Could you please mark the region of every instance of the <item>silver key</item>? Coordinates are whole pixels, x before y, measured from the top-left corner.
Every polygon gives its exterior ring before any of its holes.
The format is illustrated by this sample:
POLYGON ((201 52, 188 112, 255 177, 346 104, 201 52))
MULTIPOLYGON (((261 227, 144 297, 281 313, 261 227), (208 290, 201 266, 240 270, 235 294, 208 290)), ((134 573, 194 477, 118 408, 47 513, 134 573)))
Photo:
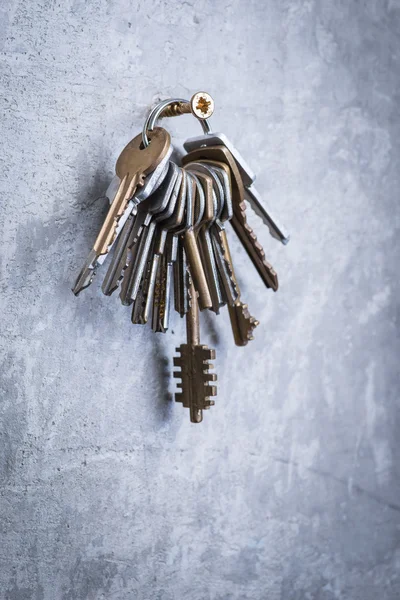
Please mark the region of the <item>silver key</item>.
POLYGON ((176 180, 180 171, 179 167, 174 163, 170 162, 167 175, 163 183, 154 195, 150 199, 147 212, 144 223, 140 248, 134 269, 133 284, 131 294, 131 300, 135 300, 137 291, 145 269, 148 259, 151 241, 156 231, 156 224, 155 217, 166 210, 170 199, 174 191, 176 180))
POLYGON ((155 237, 154 251, 152 253, 152 263, 149 284, 146 301, 146 315, 150 314, 153 301, 158 271, 165 248, 165 243, 167 235, 169 220, 173 214, 177 203, 182 181, 182 169, 174 164, 174 173, 176 172, 175 182, 171 194, 167 191, 169 198, 168 203, 164 210, 158 213, 152 215, 157 227, 155 237))
POLYGON ((192 138, 191 138, 184 143, 185 150, 189 152, 202 147, 216 146, 221 145, 225 146, 232 155, 236 163, 242 179, 246 194, 246 198, 254 211, 268 228, 271 236, 284 244, 288 243, 290 239, 290 235, 286 229, 273 214, 269 207, 265 206, 265 201, 262 201, 259 193, 253 184, 256 178, 255 174, 250 168, 240 153, 236 148, 223 133, 212 133, 192 138))

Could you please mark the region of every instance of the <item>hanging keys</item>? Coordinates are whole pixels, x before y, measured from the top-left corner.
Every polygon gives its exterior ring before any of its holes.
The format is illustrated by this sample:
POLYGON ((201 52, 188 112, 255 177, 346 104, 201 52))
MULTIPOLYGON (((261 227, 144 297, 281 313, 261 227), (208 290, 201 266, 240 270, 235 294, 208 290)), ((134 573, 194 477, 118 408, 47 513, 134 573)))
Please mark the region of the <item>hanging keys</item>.
POLYGON ((174 377, 178 379, 176 400, 189 410, 191 423, 200 423, 203 418, 203 411, 214 405, 216 373, 211 372, 215 351, 200 343, 200 314, 207 309, 217 314, 227 305, 234 341, 237 346, 246 346, 253 336, 258 320, 250 314, 247 303, 243 301, 229 245, 227 222, 231 223, 234 231, 266 286, 276 291, 279 287, 276 272, 266 260, 264 251, 247 221, 246 200, 268 227, 273 237, 286 244, 289 238, 286 230, 263 204, 254 185, 255 176, 240 154, 224 135, 211 133, 208 119, 214 108, 213 99, 205 92, 197 92, 190 102, 180 99, 162 101, 148 114, 142 134, 134 138, 123 150, 116 163, 116 174, 105 193, 110 202, 110 209, 89 256, 73 288, 75 295, 90 284, 97 269, 113 249, 113 253, 102 286, 105 295, 111 295, 118 287, 121 303, 132 307, 131 319, 134 324, 149 324, 154 332, 165 333, 170 327, 172 306, 186 321, 186 342, 177 348, 178 356, 174 358, 174 377), (182 159, 180 166, 171 161, 172 148, 167 130, 155 126, 158 118, 185 114, 191 112, 201 124, 205 135, 190 139, 183 145, 188 152, 182 159))

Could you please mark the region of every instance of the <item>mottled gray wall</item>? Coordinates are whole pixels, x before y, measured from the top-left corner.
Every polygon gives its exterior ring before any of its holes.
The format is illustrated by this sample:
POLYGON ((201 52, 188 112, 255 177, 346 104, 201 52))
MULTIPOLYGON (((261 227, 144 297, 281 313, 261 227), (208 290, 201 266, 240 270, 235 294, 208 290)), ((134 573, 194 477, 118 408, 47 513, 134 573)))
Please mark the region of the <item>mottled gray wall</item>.
MULTIPOLYGON (((400 88, 400 0, 155 1, 2 0, 0 8, 1 198, 1 314, 0 598, 7 600, 183 600, 397 600, 400 594, 399 375, 398 300, 399 296, 400 88), (69 291, 106 211, 100 196, 109 182, 119 150, 140 129, 147 110, 157 97, 186 96, 203 87, 215 96, 217 108, 212 125, 234 141, 258 174, 258 186, 292 231, 292 241, 286 248, 273 241, 257 218, 252 218, 269 258, 279 273, 281 288, 276 295, 264 289, 233 236, 232 245, 243 293, 260 322, 255 341, 243 350, 233 346, 227 315, 203 320, 204 340, 217 348, 218 402, 200 426, 191 425, 183 408, 172 402, 171 357, 184 336, 183 322, 176 318, 173 331, 164 337, 130 325, 129 310, 101 293, 99 279, 77 299, 69 291)), ((188 117, 168 123, 177 147, 201 129, 188 117)))

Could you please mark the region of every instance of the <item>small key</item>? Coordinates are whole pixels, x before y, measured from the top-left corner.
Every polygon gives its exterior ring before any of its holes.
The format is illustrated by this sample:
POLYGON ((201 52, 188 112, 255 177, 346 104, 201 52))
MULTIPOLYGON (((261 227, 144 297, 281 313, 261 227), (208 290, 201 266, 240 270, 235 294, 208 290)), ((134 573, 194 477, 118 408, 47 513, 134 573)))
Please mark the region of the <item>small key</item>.
POLYGON ((266 260, 264 251, 251 227, 247 222, 246 213, 246 206, 244 200, 244 190, 239 171, 233 158, 227 149, 221 145, 213 147, 201 148, 190 153, 183 157, 182 162, 185 165, 195 161, 208 160, 215 160, 223 162, 229 166, 231 171, 233 209, 234 214, 230 221, 238 237, 253 263, 265 285, 275 291, 278 289, 278 280, 276 272, 266 260))
POLYGON ((121 180, 120 185, 91 251, 74 285, 73 291, 76 296, 92 282, 98 262, 100 256, 108 253, 116 238, 118 224, 127 207, 128 202, 135 192, 138 186, 143 186, 145 176, 155 169, 163 159, 170 147, 170 137, 167 131, 161 128, 156 128, 153 133, 151 142, 147 148, 141 149, 141 135, 135 137, 122 153, 123 157, 117 168, 119 172, 117 173, 121 180))
POLYGON ((174 377, 181 380, 176 386, 182 390, 175 394, 175 400, 190 410, 190 420, 194 423, 200 423, 203 418, 203 411, 208 409, 216 403, 209 398, 216 396, 216 386, 210 383, 216 381, 217 377, 215 373, 210 372, 212 365, 208 362, 215 359, 215 350, 211 349, 204 345, 200 345, 199 307, 196 296, 196 292, 192 281, 190 281, 190 306, 186 318, 187 342, 176 349, 180 356, 174 358, 174 366, 181 369, 173 373, 174 377))
POLYGON ((263 223, 267 226, 272 237, 286 245, 290 240, 290 235, 287 230, 272 213, 270 209, 263 200, 253 184, 256 178, 255 175, 239 152, 223 133, 212 133, 192 138, 188 140, 184 143, 184 148, 188 152, 204 147, 219 146, 224 146, 231 154, 236 164, 243 182, 246 197, 255 213, 262 219, 263 223))

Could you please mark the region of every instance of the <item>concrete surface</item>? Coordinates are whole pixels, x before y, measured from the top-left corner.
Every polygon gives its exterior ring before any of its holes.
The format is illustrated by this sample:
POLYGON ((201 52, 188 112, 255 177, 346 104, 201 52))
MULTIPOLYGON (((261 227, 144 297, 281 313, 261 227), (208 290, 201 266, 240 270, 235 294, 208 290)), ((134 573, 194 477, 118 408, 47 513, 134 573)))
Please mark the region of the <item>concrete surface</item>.
MULTIPOLYGON (((399 0, 341 0, 148 2, 66 0, 62 2, 3 0, 0 7, 1 199, 1 407, 0 598, 7 600, 209 600, 396 600, 400 597, 399 374, 399 315, 400 7, 399 0), (255 216, 252 220, 282 283, 277 295, 265 290, 231 233, 234 257, 245 297, 260 322, 255 341, 243 350, 233 346, 227 315, 203 319, 203 339, 218 349, 219 401, 200 426, 191 425, 183 408, 172 403, 171 356, 185 334, 180 319, 165 338, 130 324, 129 310, 100 292, 100 278, 77 299, 69 291, 106 211, 100 197, 112 176, 115 160, 124 144, 139 131, 148 108, 158 96, 186 96, 203 87, 215 96, 217 108, 212 124, 231 138, 258 174, 258 187, 293 233, 288 248, 273 241, 255 216)), ((168 124, 177 147, 201 130, 189 116, 168 124)))

